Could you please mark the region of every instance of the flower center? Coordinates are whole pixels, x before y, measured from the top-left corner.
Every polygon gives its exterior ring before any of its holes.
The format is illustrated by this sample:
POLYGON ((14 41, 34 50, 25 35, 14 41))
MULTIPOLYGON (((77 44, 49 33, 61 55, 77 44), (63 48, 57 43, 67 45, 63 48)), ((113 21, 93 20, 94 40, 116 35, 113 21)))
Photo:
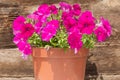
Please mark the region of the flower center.
POLYGON ((85 22, 84 27, 88 27, 88 23, 87 25, 85 22))
POLYGON ((29 29, 28 27, 24 30, 29 31, 30 31, 30 27, 29 29))

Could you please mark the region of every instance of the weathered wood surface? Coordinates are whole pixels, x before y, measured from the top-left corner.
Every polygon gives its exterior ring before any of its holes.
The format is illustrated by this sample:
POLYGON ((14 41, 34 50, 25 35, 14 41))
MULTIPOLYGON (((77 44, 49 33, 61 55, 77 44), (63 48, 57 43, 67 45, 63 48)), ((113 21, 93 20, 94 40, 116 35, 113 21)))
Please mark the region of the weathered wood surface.
MULTIPOLYGON (((83 11, 88 9, 92 10, 93 14, 98 18, 101 16, 102 16, 108 19, 110 22, 112 26, 112 30, 113 29, 111 38, 106 41, 107 42, 101 43, 97 43, 96 46, 98 47, 90 51, 90 54, 94 54, 88 59, 87 72, 88 70, 87 75, 92 74, 104 73, 111 74, 120 74, 120 34, 120 0, 63 0, 71 3, 77 2, 80 3, 82 8, 83 8, 83 11)), ((39 4, 44 3, 56 3, 56 4, 60 1, 64 1, 62 0, 22 0, 0 0, 0 48, 7 47, 14 47, 14 45, 12 42, 13 35, 12 32, 12 22, 15 18, 16 16, 21 15, 25 15, 32 12, 39 4)), ((33 71, 32 66, 32 62, 22 60, 20 56, 20 53, 15 49, 1 49, 0 52, 0 75, 7 74, 11 75, 15 74, 22 75, 32 75, 33 71)))

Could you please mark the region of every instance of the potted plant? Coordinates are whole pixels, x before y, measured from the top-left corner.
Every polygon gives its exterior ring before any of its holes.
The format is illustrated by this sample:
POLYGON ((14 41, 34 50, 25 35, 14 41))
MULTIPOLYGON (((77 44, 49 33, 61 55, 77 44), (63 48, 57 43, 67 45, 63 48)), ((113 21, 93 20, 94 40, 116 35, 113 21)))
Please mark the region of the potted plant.
POLYGON ((81 8, 79 4, 75 4, 71 5, 67 3, 63 2, 60 2, 56 7, 53 3, 52 5, 44 4, 40 5, 37 10, 27 16, 26 18, 22 16, 18 16, 13 22, 13 30, 14 38, 13 40, 14 42, 22 53, 22 54, 25 59, 28 55, 32 54, 33 58, 34 66, 35 79, 38 80, 84 80, 85 69, 87 56, 88 54, 89 48, 93 48, 96 42, 102 42, 106 40, 111 34, 111 27, 108 21, 102 17, 101 17, 99 23, 93 15, 92 12, 88 10, 83 12, 82 13, 81 8))

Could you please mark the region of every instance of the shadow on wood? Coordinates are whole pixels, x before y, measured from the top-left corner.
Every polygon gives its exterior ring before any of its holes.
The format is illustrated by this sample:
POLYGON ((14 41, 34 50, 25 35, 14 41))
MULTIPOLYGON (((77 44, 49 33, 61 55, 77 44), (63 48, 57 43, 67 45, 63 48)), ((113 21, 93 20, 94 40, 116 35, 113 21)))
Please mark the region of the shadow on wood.
POLYGON ((90 60, 89 62, 89 59, 93 54, 89 56, 86 64, 86 71, 85 76, 86 74, 85 80, 97 80, 98 76, 98 73, 96 64, 91 62, 90 60))

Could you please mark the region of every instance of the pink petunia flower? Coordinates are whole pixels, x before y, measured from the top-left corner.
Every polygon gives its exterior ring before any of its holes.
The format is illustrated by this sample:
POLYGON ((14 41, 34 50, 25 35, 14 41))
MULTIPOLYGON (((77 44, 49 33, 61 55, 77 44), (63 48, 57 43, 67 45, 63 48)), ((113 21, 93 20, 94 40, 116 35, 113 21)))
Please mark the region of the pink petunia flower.
POLYGON ((110 37, 112 31, 110 30, 112 30, 110 24, 108 20, 105 20, 102 16, 101 21, 101 22, 103 26, 106 30, 108 38, 109 37, 110 37))
MULTIPOLYGON (((20 39, 21 41, 21 39, 24 40, 28 40, 29 36, 30 38, 34 32, 34 28, 33 27, 30 23, 27 23, 25 24, 21 26, 20 25, 20 30, 14 30, 14 32, 20 32, 16 34, 15 33, 14 42, 14 43, 18 43, 20 39)), ((19 27, 18 25, 17 27, 19 27)))
POLYGON ((39 17, 36 17, 39 19, 36 21, 40 21, 44 23, 47 22, 47 18, 51 15, 48 15, 42 14, 37 11, 36 11, 32 14, 34 14, 39 17))
POLYGON ((63 24, 68 32, 69 30, 69 29, 73 27, 73 26, 77 24, 77 20, 72 16, 74 15, 66 12, 63 12, 62 15, 63 24))
POLYGON ((70 34, 74 32, 80 33, 80 31, 78 27, 78 25, 76 25, 72 26, 69 30, 68 33, 70 33, 70 34))
POLYGON ((51 20, 50 23, 49 21, 47 25, 52 26, 54 26, 57 30, 59 27, 59 21, 57 20, 51 20))
POLYGON ((13 22, 13 34, 16 35, 21 33, 21 30, 24 24, 24 22, 27 20, 22 16, 18 16, 13 22))
POLYGON ((105 20, 102 16, 101 21, 98 25, 97 23, 97 28, 94 33, 95 33, 96 36, 98 41, 101 42, 106 40, 106 38, 110 37, 111 33, 111 27, 108 21, 109 20, 105 20))
POLYGON ((105 41, 107 37, 107 34, 105 28, 103 26, 99 26, 94 32, 96 36, 98 41, 101 42, 105 41))
POLYGON ((23 25, 21 31, 22 39, 23 37, 26 41, 29 37, 31 37, 34 32, 34 29, 32 25, 33 24, 27 23, 23 25))
POLYGON ((51 13, 56 14, 58 14, 58 10, 56 6, 54 5, 52 5, 49 7, 51 11, 51 13))
POLYGON ((93 14, 89 11, 85 11, 84 14, 83 12, 79 19, 79 23, 78 26, 79 24, 79 28, 81 32, 81 33, 86 34, 92 34, 93 30, 95 27, 95 18, 91 15, 93 14))
POLYGON ((43 23, 39 21, 40 22, 35 23, 34 28, 36 33, 39 34, 40 34, 42 27, 42 25, 43 23))
POLYGON ((43 22, 47 22, 47 18, 51 15, 50 13, 50 9, 49 5, 45 4, 41 4, 43 5, 40 5, 37 11, 33 12, 33 14, 37 15, 33 17, 39 16, 37 17, 39 21, 43 22))
POLYGON ((46 26, 45 26, 41 32, 41 37, 43 41, 47 41, 48 42, 52 37, 56 35, 58 27, 59 27, 59 24, 57 20, 53 20, 49 22, 48 22, 46 26))
POLYGON ((38 15, 44 15, 49 16, 50 14, 50 10, 49 5, 45 4, 43 4, 39 6, 38 11, 38 15))
POLYGON ((74 18, 70 17, 67 17, 63 22, 64 25, 67 31, 68 31, 74 26, 78 23, 77 22, 74 18))
POLYGON ((22 40, 25 40, 23 39, 21 34, 18 34, 14 36, 13 41, 16 45, 17 44, 22 40))
POLYGON ((73 7, 73 14, 77 16, 79 16, 81 12, 81 9, 79 4, 74 4, 73 7))
POLYGON ((72 10, 72 6, 69 4, 64 2, 60 2, 59 6, 60 4, 60 9, 64 11, 62 12, 70 12, 72 10))
POLYGON ((28 55, 32 53, 31 45, 25 41, 23 40, 21 40, 17 45, 19 50, 23 53, 23 54, 28 55))
POLYGON ((80 33, 77 29, 73 29, 75 30, 68 35, 68 42, 71 48, 75 50, 75 53, 77 53, 77 51, 81 48, 83 44, 81 40, 82 38, 82 34, 80 34, 80 33))
POLYGON ((69 17, 71 17, 72 19, 73 15, 70 11, 69 13, 67 12, 62 12, 62 20, 64 21, 65 20, 69 17))
POLYGON ((26 17, 34 20, 39 20, 39 16, 35 14, 31 13, 33 14, 30 14, 26 17))
POLYGON ((55 30, 57 29, 52 26, 47 27, 49 26, 45 27, 45 29, 44 27, 41 33, 41 37, 43 41, 47 41, 48 42, 54 35, 55 37, 55 35, 57 31, 55 30))

